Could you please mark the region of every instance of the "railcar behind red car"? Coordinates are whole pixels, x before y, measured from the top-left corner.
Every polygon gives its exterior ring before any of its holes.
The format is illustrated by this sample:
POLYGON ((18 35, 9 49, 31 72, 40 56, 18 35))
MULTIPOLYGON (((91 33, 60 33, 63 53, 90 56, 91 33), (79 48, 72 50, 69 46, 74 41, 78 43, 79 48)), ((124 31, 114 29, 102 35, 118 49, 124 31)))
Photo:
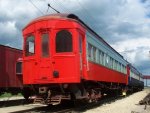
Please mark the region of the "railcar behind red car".
POLYGON ((64 99, 68 99, 72 100, 77 99, 85 99, 89 101, 95 101, 105 94, 110 94, 115 93, 116 90, 121 93, 127 90, 130 74, 130 67, 128 62, 116 51, 106 42, 80 19, 76 16, 72 14, 54 14, 40 17, 30 22, 23 30, 24 43, 23 56, 23 83, 29 88, 28 92, 31 92, 37 95, 37 101, 41 101, 40 100, 46 104, 58 104, 64 99))
POLYGON ((22 54, 22 50, 17 49, 2 45, 0 45, 0 93, 9 92, 13 93, 17 93, 21 92, 21 90, 23 87, 22 75, 20 70, 22 69, 20 65, 17 65, 17 68, 16 66, 16 64, 19 58, 21 58, 23 53, 22 54), (16 69, 17 69, 18 73, 16 75, 16 69))

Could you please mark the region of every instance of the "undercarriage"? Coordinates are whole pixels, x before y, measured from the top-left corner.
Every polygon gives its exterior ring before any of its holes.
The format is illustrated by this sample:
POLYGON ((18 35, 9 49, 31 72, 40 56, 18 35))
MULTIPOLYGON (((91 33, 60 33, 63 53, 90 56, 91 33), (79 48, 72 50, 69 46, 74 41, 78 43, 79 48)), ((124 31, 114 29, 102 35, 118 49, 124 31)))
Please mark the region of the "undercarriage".
POLYGON ((68 83, 62 84, 57 84, 35 85, 31 85, 28 87, 28 91, 26 88, 26 97, 30 95, 36 95, 34 101, 34 103, 38 103, 50 105, 56 105, 60 104, 63 100, 77 101, 78 100, 85 100, 85 101, 90 103, 92 102, 96 102, 102 98, 103 96, 110 95, 126 95, 126 93, 128 90, 129 89, 125 86, 127 85, 116 83, 96 82, 90 81, 82 81, 81 83, 67 84, 68 83))

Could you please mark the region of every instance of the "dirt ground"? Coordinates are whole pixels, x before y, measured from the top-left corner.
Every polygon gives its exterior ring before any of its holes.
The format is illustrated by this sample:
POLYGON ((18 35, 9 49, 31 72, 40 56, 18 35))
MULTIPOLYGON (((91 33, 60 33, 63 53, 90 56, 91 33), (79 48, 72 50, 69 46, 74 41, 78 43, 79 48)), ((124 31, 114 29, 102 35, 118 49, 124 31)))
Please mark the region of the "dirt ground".
POLYGON ((145 89, 142 91, 138 92, 126 97, 126 98, 121 99, 111 103, 110 104, 108 103, 96 108, 88 110, 85 112, 83 113, 150 113, 150 106, 147 106, 146 110, 144 109, 145 107, 145 105, 140 105, 138 104, 140 100, 142 100, 149 92, 150 94, 150 89, 145 89))
MULTIPOLYGON (((145 105, 140 105, 138 104, 140 100, 142 100, 149 92, 150 94, 150 87, 149 89, 145 89, 142 91, 138 92, 124 98, 120 99, 119 99, 114 102, 104 104, 96 108, 86 110, 84 113, 150 113, 150 106, 147 106, 146 110, 144 109, 145 107, 145 105)), ((22 105, 6 107, 1 107, 0 109, 0 113, 10 113, 25 110, 41 107, 41 105, 31 104, 27 104, 29 105, 22 105)), ((31 111, 30 113, 32 113, 31 111)))
MULTIPOLYGON (((41 105, 33 104, 29 104, 27 105, 21 105, 17 106, 5 107, 0 108, 0 113, 15 113, 16 112, 21 113, 25 110, 28 110, 36 108, 41 107, 41 105)), ((32 111, 28 113, 33 113, 32 111)), ((25 112, 27 113, 29 112, 25 112)), ((37 113, 36 111, 35 113, 37 113)))

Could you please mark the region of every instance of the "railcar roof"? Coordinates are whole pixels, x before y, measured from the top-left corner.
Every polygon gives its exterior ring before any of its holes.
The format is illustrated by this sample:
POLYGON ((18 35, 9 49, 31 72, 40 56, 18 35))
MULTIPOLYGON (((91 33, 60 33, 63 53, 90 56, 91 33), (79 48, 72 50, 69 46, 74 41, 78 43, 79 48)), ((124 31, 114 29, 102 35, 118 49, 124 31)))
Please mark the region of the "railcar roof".
POLYGON ((15 50, 22 51, 21 49, 16 48, 5 45, 0 44, 1 47, 7 48, 15 50))
POLYGON ((52 14, 39 17, 30 22, 24 29, 31 24, 35 23, 35 22, 44 20, 55 19, 70 19, 78 22, 90 32, 94 34, 97 38, 103 42, 103 44, 104 44, 109 47, 121 57, 123 58, 124 57, 120 54, 113 48, 101 37, 93 30, 79 18, 77 18, 79 17, 73 14, 65 14, 59 13, 57 14, 52 14))
MULTIPOLYGON (((54 14, 46 15, 36 18, 33 20, 23 28, 23 30, 30 25, 36 22, 44 20, 55 19, 72 19, 68 17, 70 16, 67 16, 70 14, 66 14, 58 13, 59 14, 54 14)), ((74 20, 74 19, 73 18, 73 20, 74 20)))
POLYGON ((141 72, 140 72, 131 64, 129 64, 129 66, 131 69, 133 71, 139 74, 141 74, 141 72))

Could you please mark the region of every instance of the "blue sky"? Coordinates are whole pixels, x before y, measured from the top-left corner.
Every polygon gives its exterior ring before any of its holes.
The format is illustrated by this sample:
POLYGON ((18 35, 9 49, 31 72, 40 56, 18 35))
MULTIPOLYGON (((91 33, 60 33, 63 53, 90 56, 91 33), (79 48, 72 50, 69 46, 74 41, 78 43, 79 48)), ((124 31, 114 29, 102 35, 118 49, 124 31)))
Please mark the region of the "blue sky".
POLYGON ((148 0, 91 0, 0 0, 0 44, 6 45, 22 49, 22 30, 25 25, 30 21, 35 18, 44 14, 49 14, 56 13, 52 9, 46 10, 48 9, 47 4, 49 3, 58 10, 63 13, 73 13, 77 15, 88 25, 94 30, 102 37, 115 49, 121 54, 139 70, 144 74, 150 74, 150 53, 149 55, 150 47, 150 1, 148 0))

